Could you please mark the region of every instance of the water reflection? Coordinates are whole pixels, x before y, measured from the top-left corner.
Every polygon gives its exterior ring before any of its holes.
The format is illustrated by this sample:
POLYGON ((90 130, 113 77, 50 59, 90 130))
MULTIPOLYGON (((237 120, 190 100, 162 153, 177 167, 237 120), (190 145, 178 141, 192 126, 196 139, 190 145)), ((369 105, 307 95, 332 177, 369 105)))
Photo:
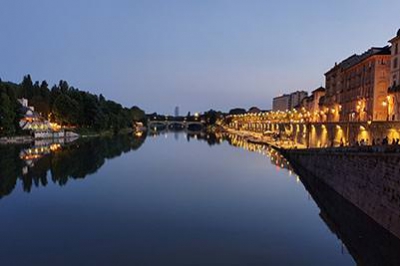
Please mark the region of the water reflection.
POLYGON ((369 217, 358 208, 342 197, 331 188, 319 179, 314 177, 307 172, 296 168, 301 177, 300 178, 302 182, 320 209, 320 217, 326 223, 330 229, 343 242, 343 252, 349 252, 355 260, 358 265, 372 266, 377 265, 400 265, 400 240, 369 217))
POLYGON ((55 183, 61 186, 66 184, 71 179, 81 179, 95 172, 104 165, 105 160, 121 156, 121 154, 136 150, 144 143, 146 136, 137 137, 125 135, 111 138, 82 139, 69 143, 36 143, 32 146, 28 145, 16 145, 0 146, 0 198, 10 194, 14 189, 18 180, 20 180, 24 191, 29 193, 33 187, 46 186, 50 180, 55 183))
MULTIPOLYGON (((175 132, 173 136, 177 139, 184 137, 188 142, 197 141, 212 146, 228 143, 232 146, 265 156, 278 169, 285 169, 303 184, 320 209, 320 217, 343 244, 343 252, 349 252, 359 265, 400 265, 400 241, 357 208, 335 192, 329 187, 303 169, 294 166, 289 162, 277 151, 267 146, 249 142, 242 137, 230 134, 198 132, 187 132, 184 136, 175 132)), ((15 146, 0 146, 0 198, 13 192, 19 180, 25 192, 30 192, 34 187, 45 186, 50 182, 63 186, 67 184, 69 180, 81 179, 96 172, 104 165, 106 160, 118 157, 125 153, 139 149, 145 141, 146 135, 139 136, 120 136, 112 138, 81 139, 70 143, 55 143, 15 146)), ((149 137, 166 137, 165 132, 153 133, 149 137)))
POLYGON ((296 165, 294 168, 287 159, 277 151, 264 145, 248 142, 242 137, 235 135, 227 135, 228 141, 231 145, 262 154, 270 158, 272 164, 279 168, 287 169, 290 173, 295 172, 298 182, 300 180, 320 209, 320 216, 330 229, 342 242, 342 252, 349 252, 359 265, 371 266, 376 265, 400 265, 400 240, 388 231, 388 230, 368 216, 361 210, 341 196, 329 186, 313 175, 306 168, 296 165))

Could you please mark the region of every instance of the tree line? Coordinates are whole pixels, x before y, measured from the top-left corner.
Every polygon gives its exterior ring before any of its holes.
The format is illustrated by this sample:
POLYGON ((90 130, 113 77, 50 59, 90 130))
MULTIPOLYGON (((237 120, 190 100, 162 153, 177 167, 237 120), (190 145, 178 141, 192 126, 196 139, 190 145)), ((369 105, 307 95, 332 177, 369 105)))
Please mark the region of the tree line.
POLYGON ((146 117, 144 111, 136 106, 129 108, 124 107, 120 104, 106 99, 102 94, 98 95, 83 91, 73 87, 63 80, 50 88, 46 81, 38 82, 40 81, 33 82, 30 75, 26 75, 20 84, 0 81, 0 135, 12 135, 18 133, 19 129, 18 123, 21 117, 21 106, 16 99, 23 98, 28 99, 29 105, 34 107, 36 111, 43 117, 64 126, 71 126, 79 128, 85 128, 98 131, 103 130, 112 130, 115 132, 127 127, 131 127, 133 122, 141 121, 146 124, 146 117))

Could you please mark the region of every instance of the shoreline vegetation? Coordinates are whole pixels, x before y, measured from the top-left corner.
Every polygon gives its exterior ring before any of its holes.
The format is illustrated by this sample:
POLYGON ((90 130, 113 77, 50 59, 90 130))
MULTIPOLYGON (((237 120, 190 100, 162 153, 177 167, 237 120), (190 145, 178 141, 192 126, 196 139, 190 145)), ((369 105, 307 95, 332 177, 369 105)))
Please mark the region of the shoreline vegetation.
POLYGON ((33 82, 30 75, 26 75, 20 84, 0 80, 0 143, 25 143, 33 140, 33 130, 24 130, 21 126, 21 122, 25 114, 24 107, 21 103, 20 99, 26 99, 38 119, 49 124, 56 125, 60 129, 66 132, 74 132, 84 137, 110 135, 121 133, 132 132, 136 122, 146 126, 147 120, 145 112, 137 106, 133 106, 130 108, 124 107, 120 104, 111 100, 107 100, 102 94, 98 95, 83 91, 69 85, 67 81, 61 80, 50 88, 48 84, 45 80, 41 82, 37 81, 33 82))

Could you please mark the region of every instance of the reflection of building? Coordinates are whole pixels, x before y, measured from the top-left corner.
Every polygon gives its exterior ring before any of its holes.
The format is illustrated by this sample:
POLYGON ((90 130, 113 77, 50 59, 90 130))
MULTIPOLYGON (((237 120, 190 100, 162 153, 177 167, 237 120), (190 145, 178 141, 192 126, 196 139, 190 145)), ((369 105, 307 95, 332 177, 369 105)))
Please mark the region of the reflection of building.
POLYGON ((280 169, 288 169, 291 174, 292 168, 284 156, 283 156, 276 150, 263 144, 249 142, 245 137, 234 134, 229 134, 229 133, 225 135, 230 145, 237 147, 242 148, 248 151, 256 152, 268 157, 273 165, 280 169))
POLYGON ((31 148, 21 150, 20 154, 20 158, 26 162, 28 166, 33 166, 33 162, 52 152, 54 152, 60 149, 61 148, 61 144, 57 143, 51 143, 53 144, 49 144, 41 146, 35 146, 31 148))
POLYGON ((273 101, 273 111, 282 111, 291 110, 299 105, 306 96, 307 98, 308 93, 304 91, 297 91, 290 94, 285 94, 274 98, 273 101))
POLYGON ((395 37, 389 41, 392 45, 391 50, 391 57, 390 84, 388 101, 388 105, 389 119, 392 120, 400 120, 400 55, 399 51, 400 41, 400 28, 397 33, 396 37, 395 37))
POLYGON ((328 120, 332 122, 343 121, 366 121, 370 120, 377 121, 387 120, 387 88, 389 84, 390 60, 390 49, 388 46, 381 48, 372 48, 361 55, 353 55, 335 66, 325 74, 326 80, 326 89, 325 102, 327 109, 327 114, 328 120))

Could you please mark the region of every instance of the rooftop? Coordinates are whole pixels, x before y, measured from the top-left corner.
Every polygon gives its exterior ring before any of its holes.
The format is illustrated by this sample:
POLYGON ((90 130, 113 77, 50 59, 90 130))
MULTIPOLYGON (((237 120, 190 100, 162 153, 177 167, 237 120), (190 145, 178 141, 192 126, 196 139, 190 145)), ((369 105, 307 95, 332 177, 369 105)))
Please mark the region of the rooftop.
POLYGON ((347 58, 338 64, 337 64, 327 72, 326 71, 325 75, 338 68, 345 69, 343 70, 348 69, 358 64, 368 58, 372 56, 379 55, 390 55, 391 53, 389 45, 384 47, 373 47, 368 50, 362 54, 360 55, 354 54, 351 56, 347 58))
POLYGON ((312 93, 321 92, 325 92, 325 88, 321 86, 321 87, 318 88, 313 91, 312 92, 312 93))

